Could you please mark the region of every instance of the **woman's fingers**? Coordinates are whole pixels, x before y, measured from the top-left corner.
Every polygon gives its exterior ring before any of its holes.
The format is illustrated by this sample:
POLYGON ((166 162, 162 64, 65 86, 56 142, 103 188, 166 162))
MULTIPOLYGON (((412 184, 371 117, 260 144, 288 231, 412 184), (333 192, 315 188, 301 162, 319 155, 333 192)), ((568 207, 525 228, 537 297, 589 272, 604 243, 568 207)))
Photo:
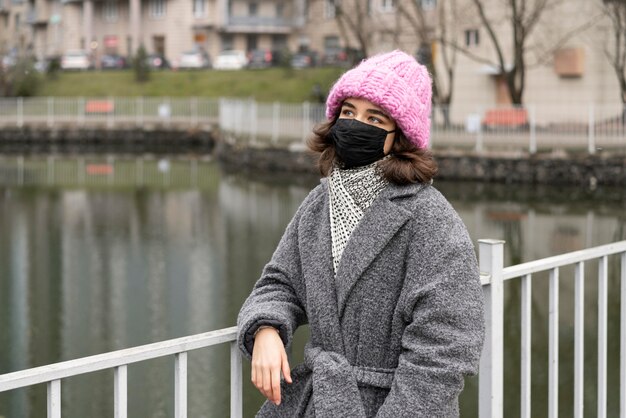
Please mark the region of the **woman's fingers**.
POLYGON ((264 367, 262 372, 263 374, 262 384, 263 392, 262 392, 270 401, 274 402, 272 391, 272 386, 271 371, 265 368, 264 367))
POLYGON ((288 358, 285 351, 283 349, 282 358, 282 372, 286 382, 291 384, 292 380, 290 374, 290 368, 288 360, 288 358))

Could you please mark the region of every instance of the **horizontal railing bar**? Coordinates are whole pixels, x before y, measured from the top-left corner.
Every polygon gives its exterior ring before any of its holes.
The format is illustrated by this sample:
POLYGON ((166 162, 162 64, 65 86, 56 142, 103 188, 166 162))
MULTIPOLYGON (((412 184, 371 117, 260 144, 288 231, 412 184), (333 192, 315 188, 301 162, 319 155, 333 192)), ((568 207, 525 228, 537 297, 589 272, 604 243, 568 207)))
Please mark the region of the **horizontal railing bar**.
MULTIPOLYGON (((582 250, 542 259, 504 268, 503 273, 503 280, 506 280, 555 268, 577 263, 582 261, 586 261, 610 255, 626 252, 626 240, 618 242, 582 250)), ((481 283, 486 284, 483 281, 481 276, 481 283)))
POLYGON ((68 377, 97 371, 156 358, 206 347, 236 340, 237 326, 208 332, 120 350, 67 361, 0 375, 0 392, 6 391, 36 384, 57 380, 68 377))

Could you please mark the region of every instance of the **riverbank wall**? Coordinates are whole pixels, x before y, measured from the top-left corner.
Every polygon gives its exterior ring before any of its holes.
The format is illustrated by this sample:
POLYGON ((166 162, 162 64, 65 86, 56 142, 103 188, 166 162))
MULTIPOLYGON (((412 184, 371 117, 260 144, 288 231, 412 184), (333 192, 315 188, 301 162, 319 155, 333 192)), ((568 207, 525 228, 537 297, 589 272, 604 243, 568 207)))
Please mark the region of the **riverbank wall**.
POLYGON ((117 126, 113 128, 105 126, 78 127, 69 125, 50 127, 3 127, 0 131, 0 154, 38 154, 45 153, 80 154, 117 153, 140 154, 146 153, 159 154, 169 154, 192 153, 207 154, 212 152, 215 144, 215 127, 206 127, 188 128, 184 127, 160 125, 148 125, 140 127, 130 126, 117 126))
MULTIPOLYGON (((315 156, 308 152, 301 141, 275 141, 271 139, 243 140, 220 130, 215 124, 202 125, 192 128, 174 125, 158 124, 139 127, 118 125, 114 128, 103 126, 78 127, 74 125, 47 127, 5 127, 0 130, 0 154, 103 154, 186 154, 201 155, 214 154, 225 167, 234 171, 248 170, 253 171, 293 173, 318 175, 315 165, 315 156)), ((576 152, 556 151, 531 154, 520 151, 483 151, 441 149, 437 148, 433 151, 439 167, 438 179, 463 180, 506 183, 549 184, 570 184, 594 187, 598 185, 626 187, 626 150, 617 151, 602 151, 592 155, 582 151, 576 152)))
MULTIPOLYGON (((595 155, 566 153, 530 154, 515 152, 485 152, 433 150, 439 169, 437 179, 508 183, 580 185, 593 188, 601 185, 626 187, 626 155, 622 154, 600 153, 595 155)), ((216 147, 217 158, 231 168, 316 174, 315 157, 303 147, 281 148, 250 146, 244 144, 219 141, 216 147)))

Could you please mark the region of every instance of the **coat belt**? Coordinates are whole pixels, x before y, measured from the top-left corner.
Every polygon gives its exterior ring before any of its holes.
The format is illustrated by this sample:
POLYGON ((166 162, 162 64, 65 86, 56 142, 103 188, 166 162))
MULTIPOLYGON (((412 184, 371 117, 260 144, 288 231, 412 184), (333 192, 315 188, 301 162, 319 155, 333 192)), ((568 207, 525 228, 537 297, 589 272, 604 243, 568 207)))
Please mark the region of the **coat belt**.
POLYGON ((305 346, 304 355, 304 365, 312 372, 313 386, 313 399, 316 417, 365 417, 358 384, 382 388, 391 388, 394 376, 395 369, 387 369, 356 366, 350 365, 344 355, 331 351, 327 351, 309 343, 305 346), (341 411, 340 415, 336 414, 341 411))

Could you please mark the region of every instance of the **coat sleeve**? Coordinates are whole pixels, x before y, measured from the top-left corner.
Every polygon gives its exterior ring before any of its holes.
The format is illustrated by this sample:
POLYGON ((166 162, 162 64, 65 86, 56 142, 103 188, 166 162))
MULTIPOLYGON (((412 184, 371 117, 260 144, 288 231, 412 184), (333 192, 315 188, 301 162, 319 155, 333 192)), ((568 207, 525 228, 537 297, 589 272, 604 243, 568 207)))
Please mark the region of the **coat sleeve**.
POLYGON ((451 214, 441 213, 435 227, 425 229, 423 225, 416 226, 421 237, 412 240, 407 257, 406 284, 403 306, 406 325, 401 340, 402 348, 390 392, 378 412, 377 417, 443 417, 458 416, 458 397, 464 386, 464 376, 476 374, 484 337, 483 296, 474 249, 465 227, 456 213, 450 208, 451 214))
POLYGON ((264 268, 260 278, 255 284, 251 293, 246 300, 240 310, 237 321, 238 331, 238 346, 246 358, 251 359, 254 342, 254 334, 261 325, 270 325, 278 329, 281 339, 287 348, 291 345, 293 334, 298 326, 307 323, 306 311, 302 300, 304 293, 298 241, 298 225, 302 211, 306 209, 308 202, 318 193, 316 188, 303 202, 286 229, 271 259, 264 268))

